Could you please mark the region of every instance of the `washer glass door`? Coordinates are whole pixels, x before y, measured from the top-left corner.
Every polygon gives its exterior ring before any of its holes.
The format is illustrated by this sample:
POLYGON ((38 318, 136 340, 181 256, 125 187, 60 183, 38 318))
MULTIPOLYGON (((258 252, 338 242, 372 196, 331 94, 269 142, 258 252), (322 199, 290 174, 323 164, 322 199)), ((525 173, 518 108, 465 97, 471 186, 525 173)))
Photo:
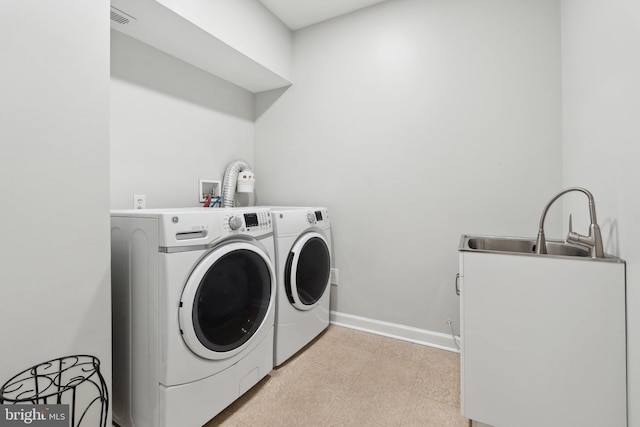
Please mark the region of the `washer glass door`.
POLYGON ((293 246, 287 258, 285 269, 285 289, 289 300, 293 306, 301 310, 308 310, 316 306, 323 295, 329 283, 331 265, 330 254, 327 241, 324 236, 316 232, 309 232, 300 237, 293 246))
POLYGON ((243 242, 234 242, 222 246, 209 253, 196 267, 187 281, 180 304, 180 325, 184 340, 188 347, 197 354, 208 359, 220 359, 229 357, 242 351, 263 324, 272 307, 272 295, 275 282, 274 272, 267 254, 256 246, 243 242))

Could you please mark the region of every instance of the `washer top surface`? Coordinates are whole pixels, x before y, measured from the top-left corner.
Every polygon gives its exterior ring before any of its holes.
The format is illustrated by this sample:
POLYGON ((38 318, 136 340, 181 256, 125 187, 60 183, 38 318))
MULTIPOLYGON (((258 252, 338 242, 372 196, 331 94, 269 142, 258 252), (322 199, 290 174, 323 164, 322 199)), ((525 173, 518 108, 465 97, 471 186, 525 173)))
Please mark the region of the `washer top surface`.
POLYGON ((179 214, 202 213, 216 214, 222 212, 260 211, 268 211, 270 208, 266 206, 250 206, 246 207, 219 208, 197 207, 162 208, 129 209, 117 209, 111 210, 111 216, 125 216, 148 217, 157 217, 170 214, 179 214))
POLYGON ((159 221, 159 246, 167 248, 176 247, 196 246, 200 245, 205 246, 224 238, 239 235, 244 235, 255 238, 260 238, 273 233, 272 217, 269 209, 264 207, 213 208, 194 207, 190 208, 137 209, 115 210, 111 212, 112 217, 128 217, 155 220, 159 221))

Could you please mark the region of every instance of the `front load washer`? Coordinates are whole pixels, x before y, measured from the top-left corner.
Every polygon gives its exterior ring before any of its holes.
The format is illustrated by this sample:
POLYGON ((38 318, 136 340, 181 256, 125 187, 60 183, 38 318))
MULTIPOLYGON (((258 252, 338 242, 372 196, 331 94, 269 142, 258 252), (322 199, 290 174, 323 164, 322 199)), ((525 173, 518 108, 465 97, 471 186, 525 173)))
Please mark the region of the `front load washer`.
POLYGON ((278 284, 275 328, 274 359, 275 367, 283 363, 323 331, 329 324, 331 253, 331 231, 327 208, 272 207, 271 211, 273 219, 275 236, 277 280, 278 284))
POLYGON ((247 208, 224 209, 202 208, 129 210, 112 212, 113 380, 113 419, 121 427, 200 427, 269 373, 273 366, 273 343, 276 284, 272 219, 268 208, 247 208))

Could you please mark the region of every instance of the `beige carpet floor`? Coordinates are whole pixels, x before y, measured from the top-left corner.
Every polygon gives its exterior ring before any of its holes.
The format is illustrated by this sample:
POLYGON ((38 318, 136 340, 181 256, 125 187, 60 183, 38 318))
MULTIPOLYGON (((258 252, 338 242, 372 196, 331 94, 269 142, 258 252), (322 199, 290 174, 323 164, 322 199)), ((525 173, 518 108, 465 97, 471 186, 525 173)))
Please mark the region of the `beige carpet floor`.
POLYGON ((372 426, 469 427, 469 421, 460 415, 459 384, 459 354, 332 325, 325 332, 284 364, 277 368, 228 408, 207 423, 205 427, 226 426, 296 427, 327 426, 372 426))

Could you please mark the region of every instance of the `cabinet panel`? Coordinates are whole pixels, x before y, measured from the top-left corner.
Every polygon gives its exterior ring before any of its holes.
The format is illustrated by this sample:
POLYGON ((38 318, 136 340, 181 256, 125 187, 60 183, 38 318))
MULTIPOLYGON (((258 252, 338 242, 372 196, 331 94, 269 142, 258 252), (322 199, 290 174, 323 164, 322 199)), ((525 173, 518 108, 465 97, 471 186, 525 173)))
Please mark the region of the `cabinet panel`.
POLYGON ((461 314, 462 412, 466 417, 500 427, 535 426, 626 426, 625 288, 624 264, 537 256, 461 252, 461 314))

